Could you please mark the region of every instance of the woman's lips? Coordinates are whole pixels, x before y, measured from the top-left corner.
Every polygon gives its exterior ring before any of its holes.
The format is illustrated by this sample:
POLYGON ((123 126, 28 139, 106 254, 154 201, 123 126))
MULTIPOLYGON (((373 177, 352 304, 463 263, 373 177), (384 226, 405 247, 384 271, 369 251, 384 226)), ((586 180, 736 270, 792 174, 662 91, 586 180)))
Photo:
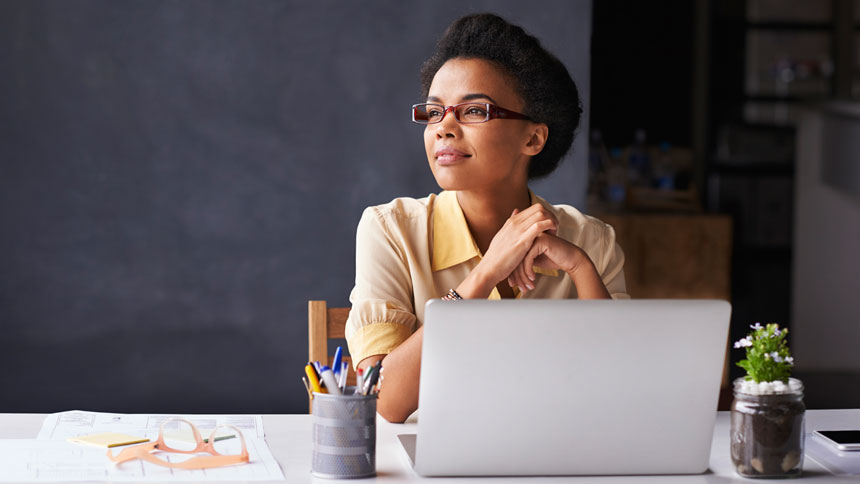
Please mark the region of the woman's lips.
POLYGON ((471 155, 455 149, 449 147, 438 149, 435 153, 437 163, 441 165, 448 165, 456 163, 462 160, 471 156, 471 155))

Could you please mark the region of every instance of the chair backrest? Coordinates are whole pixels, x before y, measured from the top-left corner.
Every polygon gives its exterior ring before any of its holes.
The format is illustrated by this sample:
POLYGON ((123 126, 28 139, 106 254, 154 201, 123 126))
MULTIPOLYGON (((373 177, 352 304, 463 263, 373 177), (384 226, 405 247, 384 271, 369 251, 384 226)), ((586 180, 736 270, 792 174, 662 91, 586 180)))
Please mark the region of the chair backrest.
MULTIPOLYGON (((328 352, 328 340, 334 338, 341 339, 345 338, 345 328, 350 309, 349 307, 338 307, 328 308, 325 300, 310 300, 308 306, 309 362, 318 361, 329 366, 332 365, 334 355, 328 352)), ((350 356, 343 355, 342 360, 348 363, 347 385, 355 385, 355 374, 350 356)))

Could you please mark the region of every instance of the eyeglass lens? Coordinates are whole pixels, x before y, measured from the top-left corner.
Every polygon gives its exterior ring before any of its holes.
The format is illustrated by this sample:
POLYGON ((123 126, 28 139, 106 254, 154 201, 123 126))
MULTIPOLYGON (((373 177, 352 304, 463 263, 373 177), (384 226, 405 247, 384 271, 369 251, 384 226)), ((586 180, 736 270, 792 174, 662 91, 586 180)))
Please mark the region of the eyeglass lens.
MULTIPOLYGON (((189 422, 183 420, 173 419, 169 419, 163 422, 162 431, 164 442, 168 447, 166 450, 174 449, 180 451, 192 451, 199 445, 195 438, 193 428, 189 422)), ((200 430, 202 436, 206 429, 200 430)))
MULTIPOLYGON (((242 441, 236 431, 232 428, 224 426, 220 426, 215 429, 215 433, 213 445, 213 449, 217 454, 227 456, 232 456, 241 454, 243 449, 242 441)), ((213 430, 209 430, 204 434, 204 438, 210 439, 213 430)))
MULTIPOLYGON (((452 110, 456 119, 462 123, 479 123, 486 122, 489 118, 489 105, 486 103, 465 103, 447 108, 452 110)), ((414 107, 413 114, 414 120, 419 123, 430 124, 441 122, 446 114, 446 107, 438 104, 419 104, 414 107)))
MULTIPOLYGON (((241 441, 233 428, 224 426, 214 427, 215 419, 198 421, 193 424, 197 426, 200 438, 203 442, 207 442, 212 436, 213 428, 215 432, 214 441, 212 447, 219 455, 239 455, 243 449, 241 441)), ((189 452, 195 450, 199 444, 195 438, 192 424, 185 420, 169 419, 164 422, 163 431, 164 441, 168 448, 163 450, 173 450, 189 452)))

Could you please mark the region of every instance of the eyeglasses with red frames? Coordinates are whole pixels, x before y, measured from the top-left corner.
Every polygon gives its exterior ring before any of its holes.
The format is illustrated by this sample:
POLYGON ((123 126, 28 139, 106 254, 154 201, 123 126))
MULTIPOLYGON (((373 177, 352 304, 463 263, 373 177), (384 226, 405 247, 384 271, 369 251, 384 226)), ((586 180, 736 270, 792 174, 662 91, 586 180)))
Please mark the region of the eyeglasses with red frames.
POLYGON ((467 102, 450 106, 432 103, 420 103, 412 106, 412 121, 419 124, 433 124, 440 123, 445 117, 448 112, 452 112, 457 121, 464 124, 484 123, 493 119, 515 119, 532 120, 528 116, 488 103, 467 102))

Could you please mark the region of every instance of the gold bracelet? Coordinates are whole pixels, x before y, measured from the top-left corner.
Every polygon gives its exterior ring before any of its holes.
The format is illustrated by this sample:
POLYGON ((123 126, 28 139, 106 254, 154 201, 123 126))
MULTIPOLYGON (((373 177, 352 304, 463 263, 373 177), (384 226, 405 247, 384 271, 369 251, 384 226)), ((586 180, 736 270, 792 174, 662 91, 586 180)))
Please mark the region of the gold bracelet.
POLYGON ((447 301, 462 300, 463 298, 452 288, 453 289, 449 289, 448 293, 444 295, 441 299, 445 301, 447 301))

